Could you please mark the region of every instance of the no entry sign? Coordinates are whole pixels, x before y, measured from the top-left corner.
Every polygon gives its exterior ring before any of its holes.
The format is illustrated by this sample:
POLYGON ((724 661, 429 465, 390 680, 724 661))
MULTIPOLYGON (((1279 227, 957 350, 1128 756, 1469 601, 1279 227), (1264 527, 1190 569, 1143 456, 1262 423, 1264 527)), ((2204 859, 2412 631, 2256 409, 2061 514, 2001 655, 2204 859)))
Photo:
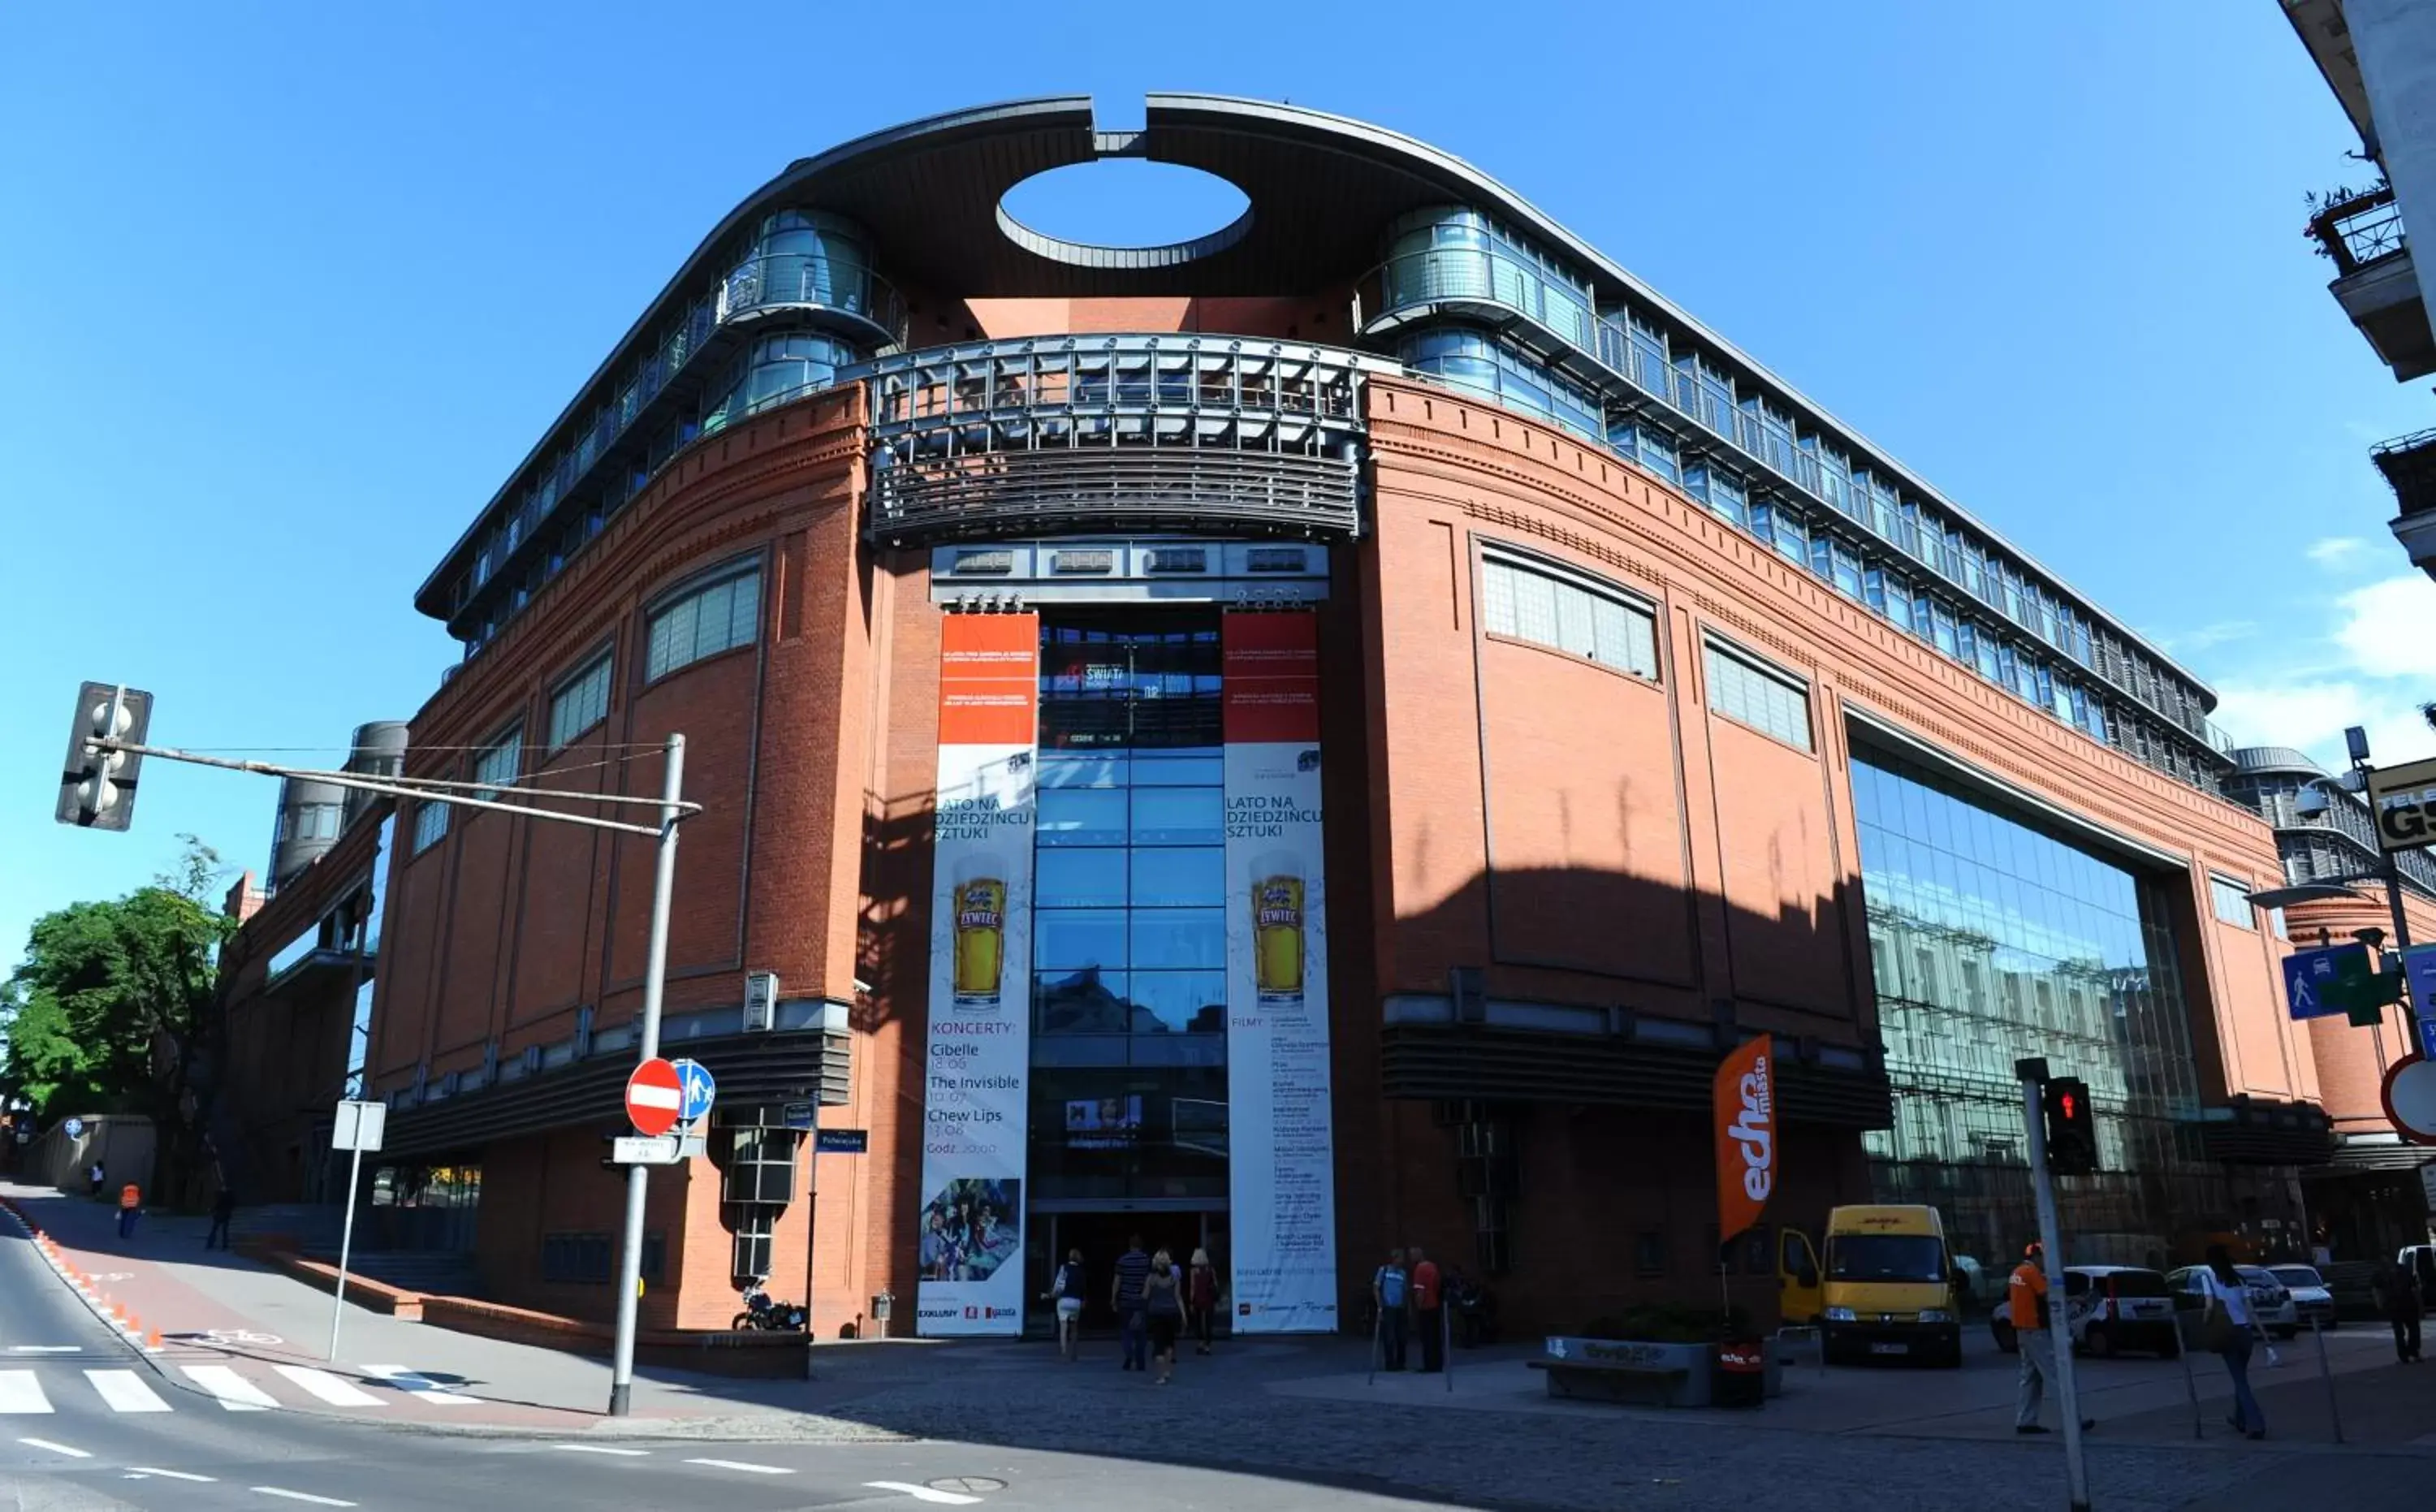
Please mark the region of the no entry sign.
POLYGON ((685 1101, 679 1072, 671 1062, 661 1057, 641 1062, 631 1075, 626 1088, 625 1106, 634 1126, 641 1135, 655 1137, 667 1133, 676 1122, 685 1101))

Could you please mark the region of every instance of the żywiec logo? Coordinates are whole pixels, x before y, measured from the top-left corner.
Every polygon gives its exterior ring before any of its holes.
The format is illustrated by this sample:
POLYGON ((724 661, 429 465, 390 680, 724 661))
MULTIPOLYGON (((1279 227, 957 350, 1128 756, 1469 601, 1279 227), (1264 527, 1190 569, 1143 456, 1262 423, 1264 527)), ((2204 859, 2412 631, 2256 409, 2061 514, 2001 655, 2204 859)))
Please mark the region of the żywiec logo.
POLYGON ((1768 1094, 1768 1063, 1766 1055, 1759 1055, 1737 1084, 1742 1105, 1734 1121, 1725 1133, 1739 1144, 1746 1166, 1742 1180, 1746 1193, 1755 1203, 1766 1203, 1772 1190, 1772 1110, 1768 1094))

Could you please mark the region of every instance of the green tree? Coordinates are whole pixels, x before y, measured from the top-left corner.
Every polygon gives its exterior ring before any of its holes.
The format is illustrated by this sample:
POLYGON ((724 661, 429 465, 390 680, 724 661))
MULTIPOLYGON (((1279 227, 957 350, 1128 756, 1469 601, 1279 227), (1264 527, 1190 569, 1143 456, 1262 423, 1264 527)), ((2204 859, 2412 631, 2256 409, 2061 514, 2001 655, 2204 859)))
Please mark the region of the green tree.
POLYGON ((189 1172, 199 1160, 220 945, 236 927, 211 895, 224 869, 217 851, 185 834, 176 867, 119 900, 75 903, 39 918, 30 930, 24 959, 0 990, 0 1100, 14 1094, 30 1102, 43 1124, 83 1111, 139 1113, 153 1118, 166 1172, 189 1172))

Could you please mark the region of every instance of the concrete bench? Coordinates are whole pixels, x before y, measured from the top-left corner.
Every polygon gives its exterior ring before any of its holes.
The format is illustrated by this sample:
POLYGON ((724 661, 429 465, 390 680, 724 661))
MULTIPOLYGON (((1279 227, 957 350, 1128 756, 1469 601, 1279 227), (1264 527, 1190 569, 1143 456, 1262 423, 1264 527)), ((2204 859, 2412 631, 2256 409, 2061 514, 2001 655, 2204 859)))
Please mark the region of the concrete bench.
POLYGON ((1625 1403, 1669 1405, 1690 1372, 1680 1364, 1552 1359, 1525 1362, 1531 1369, 1546 1372, 1550 1397, 1605 1400, 1625 1403))

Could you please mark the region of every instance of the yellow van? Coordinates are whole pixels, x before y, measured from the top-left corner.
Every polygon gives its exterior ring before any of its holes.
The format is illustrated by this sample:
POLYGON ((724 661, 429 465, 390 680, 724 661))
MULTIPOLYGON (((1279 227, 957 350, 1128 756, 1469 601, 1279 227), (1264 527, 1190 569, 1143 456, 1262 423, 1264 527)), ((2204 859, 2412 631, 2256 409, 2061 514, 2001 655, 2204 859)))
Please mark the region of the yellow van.
POLYGON ((1815 1322, 1821 1328, 1824 1349, 1831 1361, 1870 1355, 1913 1358, 1949 1367, 1960 1364, 1960 1327, 1952 1288, 1953 1265, 1938 1210, 1926 1206, 1872 1205, 1837 1207, 1830 1211, 1824 1237, 1824 1260, 1804 1233, 1783 1230, 1778 1253, 1783 1312, 1787 1322, 1815 1322))

